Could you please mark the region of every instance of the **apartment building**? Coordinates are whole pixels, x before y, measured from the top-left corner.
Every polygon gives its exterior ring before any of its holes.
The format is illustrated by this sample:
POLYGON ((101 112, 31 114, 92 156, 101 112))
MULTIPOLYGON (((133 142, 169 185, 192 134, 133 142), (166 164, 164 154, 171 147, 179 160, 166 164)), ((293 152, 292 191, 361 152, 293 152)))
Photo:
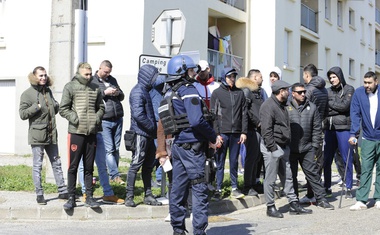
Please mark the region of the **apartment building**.
MULTIPOLYGON (((361 86, 363 74, 370 69, 380 74, 380 56, 377 52, 380 48, 380 0, 194 0, 190 1, 168 0, 155 0, 133 1, 116 0, 108 1, 94 0, 88 1, 0 0, 0 95, 3 111, 6 115, 0 115, 0 129, 3 130, 0 143, 0 153, 29 154, 31 150, 27 144, 27 122, 20 120, 18 114, 19 96, 29 86, 27 75, 37 65, 45 66, 55 81, 54 92, 55 97, 59 102, 64 84, 69 81, 75 72, 75 65, 78 58, 76 51, 76 37, 79 33, 76 18, 80 17, 76 10, 85 4, 87 19, 85 25, 87 29, 87 60, 93 67, 94 73, 102 60, 109 59, 114 65, 113 74, 118 80, 122 89, 127 94, 136 82, 140 55, 152 55, 169 57, 177 53, 193 53, 197 59, 209 60, 214 76, 218 77, 222 68, 226 66, 233 66, 238 70, 240 76, 245 76, 249 69, 256 68, 262 71, 264 80, 268 80, 271 68, 278 65, 282 70, 282 78, 290 83, 302 81, 302 67, 309 63, 314 63, 320 70, 320 75, 326 78, 326 71, 333 66, 341 66, 348 82, 356 87, 361 86), (170 39, 177 40, 171 44, 157 43, 155 24, 168 22, 166 17, 160 17, 167 10, 181 11, 180 17, 176 16, 171 21, 173 26, 179 20, 184 30, 181 34, 183 40, 178 43, 178 32, 170 39)), ((66 142, 67 122, 58 115, 57 120, 60 142, 61 155, 66 155, 66 142)), ((128 99, 123 102, 126 113, 124 120, 124 129, 129 128, 130 117, 128 99)), ((122 145, 120 154, 128 154, 122 145)))

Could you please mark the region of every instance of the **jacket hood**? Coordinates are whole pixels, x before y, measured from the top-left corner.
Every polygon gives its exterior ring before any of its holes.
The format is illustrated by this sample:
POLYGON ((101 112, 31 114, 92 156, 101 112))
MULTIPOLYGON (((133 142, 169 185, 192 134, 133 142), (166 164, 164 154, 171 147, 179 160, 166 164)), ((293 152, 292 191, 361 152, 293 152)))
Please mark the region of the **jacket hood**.
POLYGON ((332 74, 335 74, 339 79, 341 84, 344 86, 346 85, 346 82, 342 71, 340 67, 336 66, 334 67, 332 67, 327 73, 327 77, 329 80, 329 76, 332 74))
POLYGON ((320 88, 324 88, 326 86, 326 82, 325 81, 322 77, 318 76, 314 76, 316 77, 313 77, 310 81, 308 85, 315 86, 313 87, 320 88))
POLYGON ((142 85, 147 91, 151 90, 154 83, 155 83, 156 79, 159 74, 158 70, 155 66, 148 64, 146 64, 141 67, 138 74, 138 83, 142 85))
POLYGON ((244 89, 242 88, 247 88, 251 91, 257 91, 259 88, 259 86, 254 82, 250 79, 245 77, 242 77, 238 79, 235 84, 237 88, 244 89))
POLYGON ((279 78, 279 80, 282 80, 282 72, 280 68, 276 66, 271 70, 270 74, 271 73, 273 72, 277 73, 277 74, 279 78))
POLYGON ((226 85, 224 86, 229 86, 226 81, 226 76, 234 73, 237 75, 238 74, 236 70, 230 67, 225 67, 227 68, 224 68, 221 74, 221 80, 222 84, 226 85))
MULTIPOLYGON (((38 86, 39 80, 32 72, 30 73, 29 73, 28 77, 30 84, 34 86, 38 86)), ((52 86, 53 82, 51 78, 48 75, 47 78, 46 86, 52 86)))

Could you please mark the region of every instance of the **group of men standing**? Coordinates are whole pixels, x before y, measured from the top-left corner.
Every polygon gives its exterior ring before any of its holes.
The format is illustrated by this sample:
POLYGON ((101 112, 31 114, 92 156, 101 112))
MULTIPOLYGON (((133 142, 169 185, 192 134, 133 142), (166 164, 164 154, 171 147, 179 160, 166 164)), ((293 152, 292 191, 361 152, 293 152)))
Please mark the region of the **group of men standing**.
MULTIPOLYGON (((363 138, 361 183, 357 193, 357 202, 350 210, 358 210, 366 208, 371 181, 373 165, 377 166, 376 188, 375 192, 376 208, 380 208, 380 168, 378 153, 380 136, 377 109, 379 101, 376 74, 369 72, 364 75, 364 86, 356 90, 346 83, 341 67, 333 67, 327 73, 331 87, 326 90, 324 79, 319 76, 317 68, 311 64, 304 67, 303 77, 305 84, 297 83, 291 85, 281 79, 279 72, 274 72, 270 98, 261 87, 263 82, 261 71, 254 69, 250 70, 247 77, 237 78, 238 72, 229 66, 223 70, 220 84, 215 82, 207 62, 202 60, 197 66, 189 56, 179 55, 169 60, 167 81, 169 94, 174 92, 173 107, 175 116, 185 117, 187 123, 174 134, 174 140, 168 148, 158 154, 154 141, 157 137, 157 150, 167 137, 156 130, 166 126, 163 119, 156 122, 155 113, 149 93, 159 73, 155 67, 150 65, 143 66, 139 72, 137 85, 132 89, 130 97, 131 113, 131 130, 136 131, 136 145, 128 175, 125 205, 134 208, 134 189, 137 171, 141 168, 145 194, 144 203, 151 205, 162 205, 154 197, 151 191, 151 176, 155 154, 161 164, 171 160, 173 167, 170 197, 170 213, 174 234, 185 234, 186 200, 191 189, 194 234, 204 234, 207 226, 208 189, 205 174, 206 152, 214 148, 216 160, 216 190, 212 199, 221 200, 225 160, 229 152, 231 183, 232 187, 231 196, 239 199, 246 195, 257 196, 257 175, 261 166, 259 162, 263 159, 265 177, 263 185, 268 217, 283 218, 283 214, 275 208, 275 192, 278 175, 289 203, 289 214, 309 214, 313 211, 300 206, 305 202, 315 202, 318 207, 335 209, 325 198, 331 196, 331 161, 339 152, 345 167, 343 178, 346 188, 346 198, 352 198, 353 172, 352 162, 353 146, 357 145, 357 138, 362 124, 363 138), (237 174, 239 149, 244 143, 246 150, 243 192, 238 189, 237 174), (308 194, 299 200, 297 177, 298 163, 304 172, 308 183, 308 194), (206 118, 212 112, 213 120, 206 118), (324 184, 321 177, 323 169, 324 184)), ((49 88, 50 82, 44 68, 38 66, 30 77, 32 87, 22 94, 20 105, 20 118, 29 120, 29 143, 32 147, 34 158, 33 178, 35 183, 38 203, 45 204, 40 176, 42 157, 45 149, 51 161, 59 192, 59 198, 68 199, 64 206, 66 210, 75 208, 75 189, 78 166, 83 156, 84 180, 87 194, 85 205, 94 208, 100 206, 92 197, 93 164, 97 157, 104 159, 98 163, 103 166, 110 158, 117 170, 123 111, 121 104, 124 96, 116 81, 110 74, 112 66, 108 60, 103 62, 93 79, 91 66, 87 63, 79 63, 75 77, 65 86, 60 105, 55 101, 49 88), (64 184, 58 152, 54 114, 58 113, 69 121, 69 156, 68 189, 64 184), (105 145, 102 151, 97 151, 99 143, 105 145)), ((103 200, 118 203, 124 202, 113 194, 112 189, 104 195, 103 200)), ((107 171, 103 169, 100 180, 104 189, 110 189, 107 171)), ((121 182, 119 172, 110 170, 111 181, 121 182)))

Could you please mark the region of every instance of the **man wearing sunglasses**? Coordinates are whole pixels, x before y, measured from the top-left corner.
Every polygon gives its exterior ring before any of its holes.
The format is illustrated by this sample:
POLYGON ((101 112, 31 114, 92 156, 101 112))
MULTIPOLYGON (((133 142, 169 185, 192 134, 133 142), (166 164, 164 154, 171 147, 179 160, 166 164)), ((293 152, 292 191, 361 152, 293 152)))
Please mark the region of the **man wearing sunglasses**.
POLYGON ((317 202, 317 206, 323 208, 333 210, 334 208, 326 199, 326 193, 322 184, 321 177, 319 173, 314 159, 315 153, 319 147, 319 144, 322 140, 322 126, 317 106, 305 97, 306 90, 303 84, 299 83, 292 84, 292 100, 287 108, 289 113, 291 134, 290 151, 290 166, 292 171, 293 181, 293 185, 295 192, 298 198, 298 182, 297 178, 298 168, 298 163, 299 163, 315 195, 317 202))

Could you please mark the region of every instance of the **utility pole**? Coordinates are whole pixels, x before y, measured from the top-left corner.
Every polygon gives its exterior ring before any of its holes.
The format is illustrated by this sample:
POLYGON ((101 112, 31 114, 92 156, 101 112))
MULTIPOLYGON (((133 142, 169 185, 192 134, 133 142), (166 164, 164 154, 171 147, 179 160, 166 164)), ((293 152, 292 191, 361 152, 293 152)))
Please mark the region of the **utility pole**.
MULTIPOLYGON (((74 71, 74 48, 75 26, 75 17, 74 10, 79 7, 79 0, 68 1, 58 0, 52 0, 51 17, 50 47, 49 56, 49 75, 53 78, 54 82, 52 89, 53 90, 55 99, 59 102, 61 101, 63 88, 66 83, 73 77, 74 71)), ((56 119, 58 135, 58 146, 62 163, 62 168, 65 178, 67 178, 68 160, 67 138, 68 130, 68 125, 67 120, 62 118, 58 113, 56 119)), ((50 183, 55 183, 54 178, 50 164, 47 164, 46 181, 50 183)))

